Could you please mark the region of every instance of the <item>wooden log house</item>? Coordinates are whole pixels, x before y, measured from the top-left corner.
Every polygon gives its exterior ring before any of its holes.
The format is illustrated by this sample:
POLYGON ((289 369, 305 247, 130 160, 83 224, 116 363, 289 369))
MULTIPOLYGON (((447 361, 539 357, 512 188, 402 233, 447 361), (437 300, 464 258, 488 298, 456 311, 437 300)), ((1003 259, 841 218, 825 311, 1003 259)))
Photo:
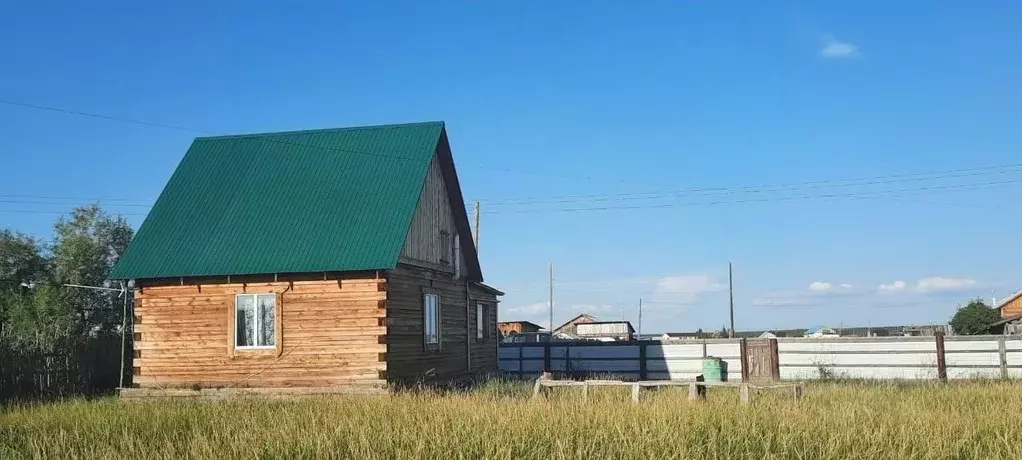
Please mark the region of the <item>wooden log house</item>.
POLYGON ((484 284, 444 124, 424 123, 201 138, 195 139, 110 277, 134 281, 133 332, 133 386, 143 389, 204 388, 361 388, 375 391, 394 384, 447 382, 497 371, 497 302, 501 292, 484 284))

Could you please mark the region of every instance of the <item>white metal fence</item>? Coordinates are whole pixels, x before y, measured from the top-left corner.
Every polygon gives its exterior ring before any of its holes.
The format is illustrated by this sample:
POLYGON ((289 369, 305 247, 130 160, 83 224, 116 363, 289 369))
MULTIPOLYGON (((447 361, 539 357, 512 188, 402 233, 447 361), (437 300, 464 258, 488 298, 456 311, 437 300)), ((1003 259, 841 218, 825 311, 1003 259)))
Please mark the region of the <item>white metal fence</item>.
MULTIPOLYGON (((776 360, 781 380, 804 380, 826 378, 877 379, 939 379, 942 371, 948 379, 987 378, 1022 378, 1022 337, 988 336, 954 336, 948 337, 804 338, 777 338, 776 360)), ((566 342, 501 344, 499 357, 501 370, 510 374, 533 375, 545 371, 596 374, 611 374, 623 377, 656 380, 691 380, 701 373, 701 358, 712 355, 727 361, 728 380, 741 380, 743 364, 743 339, 701 340, 610 342, 566 342)))
MULTIPOLYGON (((872 338, 778 339, 778 354, 781 378, 803 380, 825 377, 873 379, 938 379, 941 367, 938 341, 933 337, 882 337, 872 338)), ((947 379, 984 378, 1022 378, 1022 338, 998 336, 951 336, 943 338, 943 360, 947 379)))

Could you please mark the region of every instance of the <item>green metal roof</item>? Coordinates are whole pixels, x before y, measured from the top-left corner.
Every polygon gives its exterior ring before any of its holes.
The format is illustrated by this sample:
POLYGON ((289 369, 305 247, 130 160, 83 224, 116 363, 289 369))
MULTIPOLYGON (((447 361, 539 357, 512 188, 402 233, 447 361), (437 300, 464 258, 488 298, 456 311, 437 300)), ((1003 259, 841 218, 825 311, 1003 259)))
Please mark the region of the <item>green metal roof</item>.
MULTIPOLYGON (((422 123, 202 138, 195 139, 113 272, 111 279, 132 279, 239 274, 257 274, 389 269, 397 264, 432 158, 438 147, 448 148, 443 122, 422 123)), ((446 151, 447 167, 453 175, 453 161, 446 151)), ((456 220, 467 228, 467 216, 456 220)), ((459 189, 453 200, 462 201, 459 189)), ((456 174, 450 186, 457 187, 456 174)))

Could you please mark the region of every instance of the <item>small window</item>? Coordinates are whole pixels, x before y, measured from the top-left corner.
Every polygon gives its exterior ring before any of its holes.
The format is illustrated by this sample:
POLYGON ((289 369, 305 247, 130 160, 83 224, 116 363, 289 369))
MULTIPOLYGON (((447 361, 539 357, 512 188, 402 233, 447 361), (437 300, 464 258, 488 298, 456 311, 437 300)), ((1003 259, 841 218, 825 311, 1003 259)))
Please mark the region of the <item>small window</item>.
POLYGON ((450 266, 452 263, 452 248, 451 244, 452 242, 451 235, 446 231, 439 231, 439 264, 446 266, 450 266))
POLYGON ((276 294, 237 294, 236 298, 235 313, 235 349, 243 349, 274 348, 276 331, 276 294))
POLYGON ((476 339, 485 339, 486 330, 485 323, 486 325, 485 316, 485 306, 481 303, 477 303, 476 308, 476 339))
POLYGON ((440 301, 438 296, 434 294, 426 294, 424 297, 424 342, 428 345, 435 345, 439 344, 440 312, 440 301))

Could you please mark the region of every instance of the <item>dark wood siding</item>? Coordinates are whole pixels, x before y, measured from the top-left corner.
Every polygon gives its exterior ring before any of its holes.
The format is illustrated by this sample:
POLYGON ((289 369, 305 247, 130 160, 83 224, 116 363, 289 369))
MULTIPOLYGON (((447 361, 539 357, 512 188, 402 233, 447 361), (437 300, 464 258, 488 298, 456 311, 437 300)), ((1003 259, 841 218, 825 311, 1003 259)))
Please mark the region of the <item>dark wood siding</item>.
POLYGON ((439 382, 462 379, 475 374, 485 374, 497 371, 496 296, 460 279, 455 279, 448 273, 403 264, 388 273, 387 320, 387 376, 389 381, 397 383, 439 382), (424 318, 423 297, 427 292, 437 294, 440 298, 440 348, 427 350, 424 343, 423 330, 424 318), (475 302, 483 302, 488 306, 487 335, 482 339, 476 339, 475 302), (466 316, 466 299, 471 303, 466 316))
POLYGON ((417 206, 401 255, 403 259, 415 262, 445 266, 452 270, 454 263, 452 259, 455 235, 458 233, 446 186, 438 159, 434 156, 420 195, 417 206))

